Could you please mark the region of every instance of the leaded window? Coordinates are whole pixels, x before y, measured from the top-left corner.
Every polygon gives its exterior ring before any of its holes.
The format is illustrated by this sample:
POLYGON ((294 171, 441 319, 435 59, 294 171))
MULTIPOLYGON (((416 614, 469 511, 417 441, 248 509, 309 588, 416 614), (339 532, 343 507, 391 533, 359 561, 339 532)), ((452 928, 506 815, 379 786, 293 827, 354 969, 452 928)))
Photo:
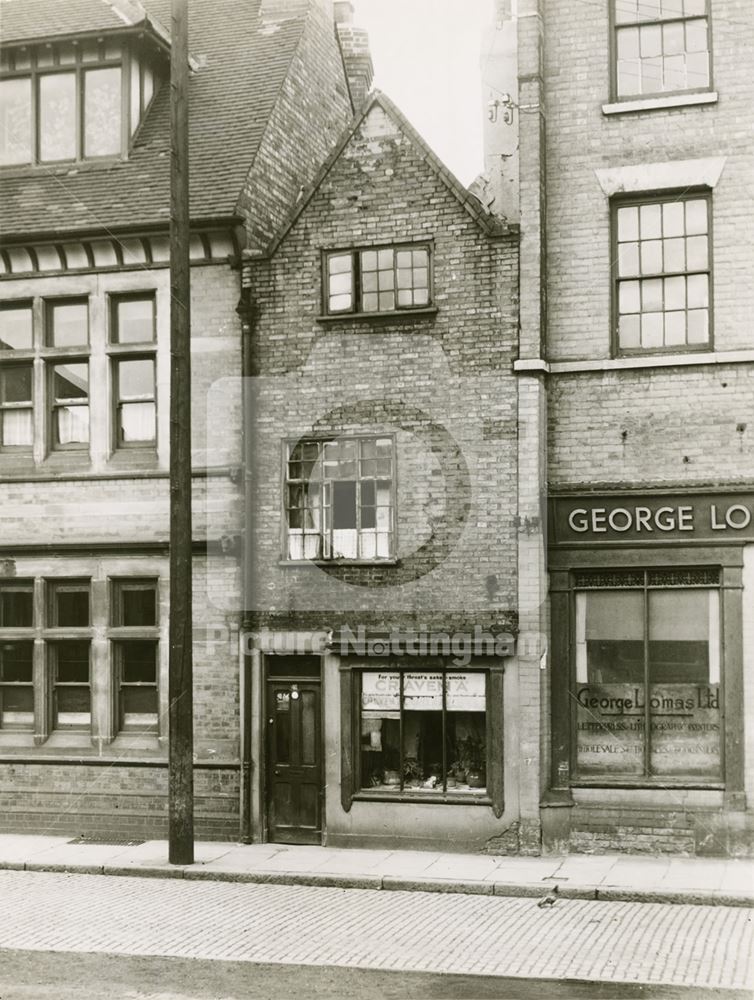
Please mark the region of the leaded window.
POLYGON ((327 253, 325 260, 325 306, 327 314, 356 313, 380 313, 425 308, 431 304, 430 251, 427 245, 408 245, 392 247, 378 247, 327 253))

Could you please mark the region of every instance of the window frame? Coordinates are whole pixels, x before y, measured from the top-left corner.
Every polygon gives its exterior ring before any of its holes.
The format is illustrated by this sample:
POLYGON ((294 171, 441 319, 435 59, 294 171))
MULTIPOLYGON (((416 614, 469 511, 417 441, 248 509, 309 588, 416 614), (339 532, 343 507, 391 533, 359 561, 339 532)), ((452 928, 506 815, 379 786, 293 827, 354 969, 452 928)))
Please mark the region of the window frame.
MULTIPOLYGON (((319 434, 307 435, 297 438, 284 438, 282 444, 281 492, 282 507, 281 528, 281 542, 282 562, 294 565, 310 564, 333 565, 395 565, 397 555, 397 450, 395 432, 377 433, 370 432, 363 434, 319 434), (361 442, 372 440, 391 440, 390 506, 389 555, 384 557, 363 558, 359 557, 328 557, 323 554, 311 559, 303 557, 299 559, 289 556, 290 527, 289 521, 288 490, 290 484, 300 482, 288 478, 290 450, 298 444, 315 444, 321 446, 334 441, 356 442, 359 447, 359 463, 361 442)), ((320 505, 321 521, 320 539, 324 542, 326 535, 324 493, 323 489, 320 505)), ((358 485, 362 480, 357 477, 357 516, 360 509, 358 485)), ((362 528, 357 526, 357 546, 362 528)), ((324 484, 325 478, 318 481, 324 484)))
POLYGON ((159 577, 109 577, 109 608, 108 629, 113 683, 112 688, 112 711, 114 736, 148 735, 157 737, 160 732, 160 621, 159 577), (127 682, 123 680, 124 654, 124 644, 130 641, 150 642, 154 648, 155 682, 127 682), (124 725, 124 688, 149 688, 154 690, 156 722, 146 727, 137 728, 124 725), (154 600, 154 622, 150 625, 124 625, 124 595, 128 591, 152 592, 154 600))
POLYGON ((710 0, 705 0, 705 14, 640 21, 642 20, 617 23, 615 5, 620 0, 609 0, 608 8, 609 54, 609 97, 611 102, 656 101, 665 98, 714 92, 713 36, 711 6, 710 0), (662 25, 668 23, 703 19, 707 20, 708 85, 703 87, 675 90, 663 90, 650 93, 637 92, 630 94, 620 94, 618 88, 618 31, 623 28, 638 27, 645 25, 662 25))
POLYGON ((155 451, 157 446, 158 430, 157 367, 157 313, 156 290, 152 288, 110 293, 107 298, 107 351, 110 369, 110 404, 112 435, 111 446, 114 451, 146 450, 155 451), (129 360, 151 360, 153 367, 153 391, 150 399, 145 398, 142 402, 151 402, 154 410, 154 436, 151 440, 128 442, 121 440, 120 410, 123 402, 120 397, 119 376, 120 362, 129 360), (150 339, 123 343, 119 339, 119 307, 122 303, 134 301, 150 302, 152 314, 150 339))
POLYGON ((0 170, 85 162, 105 162, 127 157, 132 138, 159 88, 160 76, 152 60, 145 56, 125 34, 116 33, 94 38, 89 37, 50 44, 28 44, 24 46, 7 46, 4 67, 0 73, 0 82, 10 79, 30 79, 30 156, 28 160, 0 165, 0 170), (117 152, 98 155, 86 155, 85 82, 88 70, 118 68, 120 72, 120 114, 119 147, 117 152), (42 77, 61 73, 72 73, 74 78, 74 157, 54 159, 41 159, 41 134, 40 81, 42 77), (135 68, 139 76, 139 113, 137 118, 131 100, 131 77, 135 68), (151 72, 153 84, 149 100, 145 101, 144 79, 147 69, 151 72), (26 49, 28 64, 17 67, 16 52, 26 49), (51 63, 41 65, 39 55, 43 49, 51 49, 51 63), (66 47, 72 51, 74 57, 69 61, 62 61, 61 54, 66 47), (84 53, 96 45, 96 58, 84 59, 84 53), (114 44, 120 48, 117 54, 107 54, 114 44))
POLYGON ((35 710, 34 706, 35 696, 34 671, 34 640, 32 627, 26 627, 30 635, 19 638, 10 638, 1 640, 3 645, 9 645, 16 646, 26 644, 31 647, 31 681, 8 681, 0 674, 0 733, 34 733, 34 726, 35 710), (22 690, 31 691, 31 721, 27 724, 18 723, 4 724, 3 719, 4 712, 3 708, 4 694, 9 689, 18 691, 22 690))
MULTIPOLYGON (((321 252, 321 303, 323 317, 327 319, 347 318, 372 319, 388 316, 419 314, 437 311, 434 300, 433 261, 433 243, 429 240, 413 241, 344 247, 337 249, 326 249, 321 252), (366 252, 378 252, 390 249, 394 254, 393 273, 398 272, 396 254, 401 251, 425 250, 427 254, 427 303, 419 305, 399 305, 396 298, 392 309, 367 311, 361 309, 361 300, 363 292, 361 285, 361 255, 366 252), (345 310, 331 310, 330 306, 328 261, 332 258, 349 255, 351 259, 351 285, 352 307, 345 310)), ((397 290, 396 282, 393 290, 397 290)))
MULTIPOLYGON (((611 289, 611 354, 612 358, 689 353, 709 353, 715 350, 714 324, 714 247, 712 190, 706 186, 681 189, 671 189, 645 193, 633 193, 611 197, 609 206, 611 289), (651 275, 619 276, 618 210, 622 208, 659 204, 675 201, 682 203, 704 199, 707 204, 707 269, 703 271, 692 271, 686 270, 674 272, 661 271, 651 275), (665 279, 675 277, 686 277, 706 273, 708 281, 708 340, 699 344, 664 344, 658 347, 648 347, 622 348, 619 342, 619 296, 621 282, 633 280, 640 282, 649 278, 665 279)), ((665 316, 664 308, 659 314, 665 316)))
POLYGON ((52 636, 44 643, 49 677, 49 698, 48 705, 50 734, 84 733, 91 735, 94 710, 92 675, 92 636, 88 634, 74 637, 52 636), (88 725, 80 724, 57 725, 59 712, 58 693, 59 688, 66 689, 87 689, 89 697, 89 721, 88 725), (60 646, 70 642, 85 643, 87 648, 87 681, 58 681, 59 659, 60 646))
POLYGON ((568 717, 569 740, 568 744, 569 782, 572 787, 651 788, 722 788, 725 782, 726 766, 725 660, 724 655, 724 585, 722 568, 715 566, 673 566, 665 568, 651 565, 633 568, 576 570, 570 572, 568 601, 571 641, 567 675, 569 708, 568 717), (695 590, 705 592, 716 591, 718 595, 718 655, 719 669, 718 694, 720 709, 718 740, 720 755, 720 774, 715 777, 650 773, 651 744, 648 649, 649 619, 648 611, 649 593, 679 591, 695 590), (576 690, 584 683, 577 680, 576 621, 577 595, 581 593, 624 593, 628 592, 643 593, 644 665, 644 731, 642 735, 643 757, 643 774, 585 774, 579 771, 578 754, 578 709, 576 690), (696 574, 707 575, 705 582, 649 582, 654 578, 690 575, 696 574), (621 575, 625 578, 642 576, 643 582, 624 585, 615 582, 621 575), (583 581, 590 576, 596 578, 612 578, 613 582, 592 584, 583 581))
POLYGON ((457 667, 450 665, 420 667, 390 663, 384 667, 377 664, 358 668, 355 686, 358 706, 356 725, 360 732, 363 708, 361 704, 364 673, 386 672, 399 673, 399 769, 400 782, 393 792, 386 792, 384 788, 370 789, 365 783, 361 762, 361 741, 355 755, 356 764, 355 768, 357 795, 367 797, 387 795, 405 800, 475 803, 489 800, 487 785, 470 792, 454 792, 447 784, 451 762, 447 761, 447 686, 445 682, 449 674, 458 672, 483 674, 485 682, 485 764, 484 768, 485 778, 490 769, 490 723, 488 717, 488 707, 490 699, 490 670, 483 666, 457 667), (407 710, 404 703, 405 693, 405 674, 441 674, 443 679, 442 688, 442 757, 441 766, 443 774, 441 790, 405 787, 404 715, 407 710))

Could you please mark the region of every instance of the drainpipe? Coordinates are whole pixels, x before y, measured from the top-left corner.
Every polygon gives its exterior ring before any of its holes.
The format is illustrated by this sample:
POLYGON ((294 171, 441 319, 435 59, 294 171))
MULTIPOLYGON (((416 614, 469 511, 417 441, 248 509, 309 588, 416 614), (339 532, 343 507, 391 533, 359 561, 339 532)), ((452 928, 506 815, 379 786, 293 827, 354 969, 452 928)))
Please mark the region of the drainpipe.
POLYGON ((241 271, 241 297, 237 308, 242 324, 242 388, 243 410, 242 420, 244 515, 242 570, 242 589, 243 601, 241 629, 239 640, 240 714, 240 757, 241 763, 240 786, 240 842, 252 843, 252 722, 251 713, 253 677, 252 670, 252 657, 246 647, 247 620, 253 589, 253 569, 251 553, 252 537, 252 508, 251 493, 253 458, 253 437, 252 428, 253 402, 250 382, 252 375, 252 342, 254 319, 251 279, 251 270, 254 258, 261 256, 260 251, 243 251, 241 271))

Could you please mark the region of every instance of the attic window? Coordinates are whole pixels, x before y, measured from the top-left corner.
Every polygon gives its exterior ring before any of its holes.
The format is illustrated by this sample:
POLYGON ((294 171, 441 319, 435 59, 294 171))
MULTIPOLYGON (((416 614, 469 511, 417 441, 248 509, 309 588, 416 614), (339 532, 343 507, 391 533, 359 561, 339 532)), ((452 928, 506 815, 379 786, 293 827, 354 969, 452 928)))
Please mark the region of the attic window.
POLYGON ((6 49, 3 55, 0 83, 0 165, 64 162, 118 156, 124 152, 155 91, 154 72, 116 37, 76 43, 44 44, 35 48, 21 47, 6 49))
POLYGON ((328 315, 355 313, 368 314, 427 308, 431 303, 430 259, 429 247, 422 243, 403 246, 387 246, 327 253, 325 261, 325 307, 328 315))

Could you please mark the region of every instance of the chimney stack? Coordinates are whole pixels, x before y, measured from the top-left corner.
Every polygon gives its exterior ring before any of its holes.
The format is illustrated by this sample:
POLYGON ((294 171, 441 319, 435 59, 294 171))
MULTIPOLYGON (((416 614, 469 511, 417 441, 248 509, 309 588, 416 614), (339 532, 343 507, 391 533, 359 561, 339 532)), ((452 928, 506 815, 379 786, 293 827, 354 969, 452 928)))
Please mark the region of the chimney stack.
POLYGON ((374 73, 367 31, 353 26, 354 8, 351 0, 335 0, 333 7, 335 26, 345 68, 349 90, 354 108, 358 108, 365 100, 371 89, 374 73))

